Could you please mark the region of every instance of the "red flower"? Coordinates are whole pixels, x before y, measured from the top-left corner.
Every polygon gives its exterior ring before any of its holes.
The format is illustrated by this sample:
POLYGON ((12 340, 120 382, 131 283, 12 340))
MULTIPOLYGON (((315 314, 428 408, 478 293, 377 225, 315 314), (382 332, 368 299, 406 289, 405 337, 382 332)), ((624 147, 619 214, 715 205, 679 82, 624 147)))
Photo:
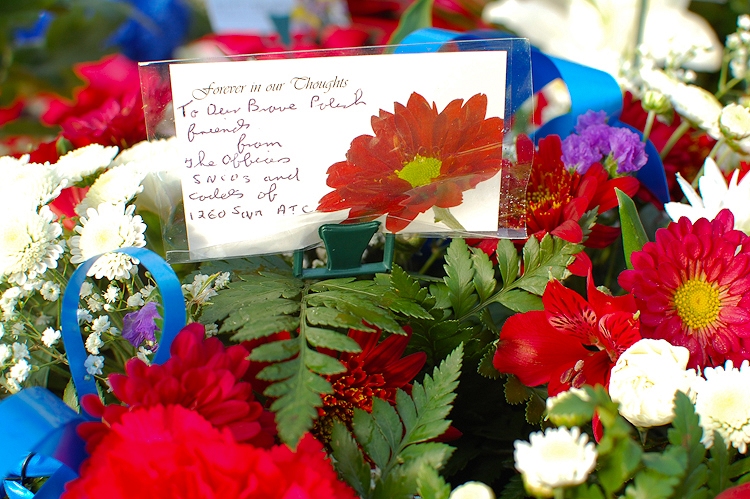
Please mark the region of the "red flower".
POLYGON ((452 100, 441 113, 420 94, 412 93, 406 106, 396 102, 394 114, 381 110, 379 116, 372 117, 372 126, 375 136, 362 135, 353 139, 345 160, 329 167, 327 185, 336 189, 321 198, 318 210, 325 211, 350 210, 348 221, 366 221, 387 214, 386 228, 393 232, 402 230, 420 214, 435 206, 448 208, 460 205, 463 199, 463 192, 496 175, 502 166, 503 119, 499 118, 485 119, 487 97, 483 94, 474 95, 464 104, 462 99, 452 100))
POLYGON ((713 220, 699 219, 694 224, 684 217, 666 228, 657 230, 655 242, 646 243, 642 250, 631 255, 633 269, 622 272, 618 283, 635 296, 641 311, 642 330, 645 337, 664 339, 673 344, 688 348, 691 354, 689 367, 720 366, 730 359, 737 365, 750 356, 750 237, 734 229, 734 218, 730 210, 722 210, 713 220))
MULTIPOLYGON (((559 136, 551 135, 539 141, 538 151, 534 157, 526 194, 526 211, 516 215, 525 218, 527 233, 541 239, 547 232, 573 243, 582 243, 589 248, 606 248, 620 235, 620 229, 597 223, 591 228, 584 242, 584 232, 578 222, 586 212, 596 208, 599 215, 617 206, 615 187, 630 195, 636 194, 639 186, 638 179, 626 175, 611 180, 601 164, 595 163, 583 174, 568 171, 562 161, 562 142, 559 136)), ((471 244, 478 247, 493 257, 497 247, 497 239, 474 240, 471 244)), ((519 162, 525 161, 520 155, 523 150, 529 156, 531 149, 531 141, 526 137, 521 135, 518 139, 519 162)))
POLYGON ((268 450, 236 442, 228 430, 218 430, 195 411, 176 405, 141 407, 125 414, 113 424, 87 461, 82 465, 80 477, 68 483, 61 498, 68 499, 105 497, 111 499, 149 497, 193 499, 225 499, 256 498, 273 499, 356 498, 352 490, 337 479, 336 473, 322 451, 322 445, 307 434, 294 453, 287 446, 277 446, 268 450))
POLYGON ((550 396, 574 387, 579 387, 585 384, 607 386, 611 370, 622 352, 641 338, 638 321, 635 317, 637 310, 633 296, 614 297, 597 290, 589 273, 588 286, 588 302, 555 279, 548 283, 543 296, 544 311, 533 311, 514 315, 507 319, 500 333, 500 340, 492 363, 498 371, 515 375, 526 386, 535 386, 547 383, 550 396))
POLYGON ((750 497, 750 483, 744 483, 744 484, 729 488, 725 490, 721 493, 717 495, 715 499, 745 499, 750 497))
POLYGON ((349 424, 352 420, 355 407, 370 412, 372 411, 372 399, 376 397, 395 403, 395 396, 398 388, 407 389, 414 378, 422 369, 427 357, 424 352, 417 352, 401 358, 411 338, 411 330, 406 326, 407 335, 391 335, 378 344, 380 334, 360 331, 351 329, 348 334, 363 348, 360 353, 342 353, 339 359, 348 370, 342 373, 326 377, 333 387, 333 393, 323 396, 323 406, 319 410, 319 419, 317 432, 322 439, 327 440, 331 427, 333 417, 349 424))
POLYGON ((185 327, 176 337, 171 348, 171 357, 162 365, 148 365, 136 358, 129 360, 125 367, 126 374, 113 374, 108 378, 114 394, 125 406, 113 405, 103 406, 96 396, 83 398, 86 411, 97 417, 102 417, 104 423, 85 423, 80 426, 81 432, 88 440, 87 445, 89 449, 97 446, 107 426, 118 421, 128 412, 140 407, 175 404, 194 410, 216 427, 228 429, 237 441, 243 441, 262 446, 273 445, 275 431, 271 416, 254 398, 250 383, 240 381, 250 364, 246 359, 249 351, 238 345, 225 348, 218 338, 204 339, 205 333, 202 325, 194 323, 185 327))
POLYGON ((71 104, 61 99, 53 99, 42 117, 43 123, 51 125, 56 124, 62 126, 64 137, 71 141, 75 148, 95 143, 106 145, 114 145, 125 148, 146 139, 146 130, 137 64, 121 55, 113 55, 96 62, 77 65, 76 70, 87 83, 86 87, 76 92, 75 102, 71 104))

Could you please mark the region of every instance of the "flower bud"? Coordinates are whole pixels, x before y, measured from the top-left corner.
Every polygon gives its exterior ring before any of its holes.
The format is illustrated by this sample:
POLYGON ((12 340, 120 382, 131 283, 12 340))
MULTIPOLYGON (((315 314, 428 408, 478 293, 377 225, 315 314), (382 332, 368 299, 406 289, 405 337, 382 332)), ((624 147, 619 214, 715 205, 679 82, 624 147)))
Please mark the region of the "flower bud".
POLYGON ((647 112, 654 112, 657 114, 665 114, 671 110, 671 105, 669 100, 666 95, 656 90, 647 90, 644 94, 641 103, 643 109, 647 112))

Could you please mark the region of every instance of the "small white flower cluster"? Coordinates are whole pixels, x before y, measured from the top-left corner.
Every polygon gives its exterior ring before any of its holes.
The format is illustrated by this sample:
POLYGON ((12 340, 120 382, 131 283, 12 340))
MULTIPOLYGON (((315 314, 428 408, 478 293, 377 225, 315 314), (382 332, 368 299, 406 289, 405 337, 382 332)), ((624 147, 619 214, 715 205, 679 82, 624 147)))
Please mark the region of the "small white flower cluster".
POLYGON ((725 44, 728 56, 730 60, 729 64, 729 68, 734 78, 742 79, 746 79, 750 70, 750 15, 742 15, 738 17, 737 24, 738 30, 734 33, 728 35, 725 44))
POLYGON ((3 370, 10 365, 10 368, 5 375, 4 384, 8 391, 14 393, 20 390, 24 381, 28 378, 33 368, 29 362, 30 356, 28 348, 24 343, 15 342, 10 346, 4 344, 0 344, 0 366, 3 370))
POLYGON ((217 295, 217 291, 226 287, 229 283, 231 275, 228 271, 212 275, 200 274, 195 275, 191 283, 182 285, 183 294, 187 302, 187 306, 201 307, 209 302, 211 298, 217 295))

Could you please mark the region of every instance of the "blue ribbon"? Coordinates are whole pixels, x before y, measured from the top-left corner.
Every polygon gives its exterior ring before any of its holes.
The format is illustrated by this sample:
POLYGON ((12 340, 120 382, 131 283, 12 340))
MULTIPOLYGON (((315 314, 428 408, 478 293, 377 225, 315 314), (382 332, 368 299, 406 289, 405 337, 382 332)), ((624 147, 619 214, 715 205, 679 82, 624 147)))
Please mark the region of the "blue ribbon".
MULTIPOLYGON (((588 111, 606 111, 608 118, 608 124, 612 126, 628 128, 643 137, 641 132, 618 120, 622 107, 622 96, 620 88, 616 81, 607 73, 559 58, 548 56, 532 46, 531 55, 532 89, 535 95, 553 80, 560 78, 567 86, 571 101, 571 108, 570 112, 550 120, 533 134, 536 141, 550 134, 556 134, 564 138, 573 132, 578 117, 588 111)), ((493 30, 479 30, 466 33, 461 33, 435 28, 424 28, 413 32, 405 37, 396 53, 437 52, 444 43, 468 40, 479 40, 513 38, 509 34, 493 30)), ((663 203, 669 202, 670 198, 663 164, 655 147, 650 140, 646 142, 647 163, 637 172, 636 177, 643 185, 663 203)), ((508 85, 511 95, 509 108, 513 114, 527 99, 520 92, 529 76, 525 71, 514 71, 508 68, 508 85)))
MULTIPOLYGON (((79 466, 86 457, 85 443, 75 431, 78 424, 90 418, 77 413, 46 389, 35 387, 23 390, 0 403, 0 418, 3 447, 0 451, 0 477, 6 477, 0 486, 0 493, 4 491, 12 499, 50 499, 60 497, 66 482, 76 477, 79 466), (23 486, 22 477, 51 476, 35 496, 23 486)), ((164 317, 160 344, 153 363, 162 363, 168 359, 172 340, 185 325, 186 309, 179 280, 172 269, 159 255, 143 248, 124 248, 113 251, 127 254, 139 260, 151 273, 161 293, 164 317)), ((91 266, 100 257, 94 257, 81 264, 71 276, 63 296, 61 318, 62 339, 64 343, 73 381, 79 397, 89 394, 97 394, 95 381, 86 371, 84 363, 87 356, 77 318, 81 287, 91 266)))

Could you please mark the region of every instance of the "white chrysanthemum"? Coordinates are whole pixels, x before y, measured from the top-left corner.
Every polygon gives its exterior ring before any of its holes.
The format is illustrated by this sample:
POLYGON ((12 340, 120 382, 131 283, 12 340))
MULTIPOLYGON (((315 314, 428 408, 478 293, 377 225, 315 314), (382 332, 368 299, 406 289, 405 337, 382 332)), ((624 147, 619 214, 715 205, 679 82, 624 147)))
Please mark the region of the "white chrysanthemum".
POLYGON ((54 346, 61 337, 61 332, 51 327, 44 330, 42 335, 41 340, 48 348, 54 346))
POLYGON ((27 154, 18 158, 11 156, 0 156, 0 169, 3 169, 17 166, 21 166, 25 165, 29 162, 30 156, 27 154))
POLYGON ((83 215, 91 208, 96 208, 104 203, 111 204, 124 204, 129 202, 138 194, 143 190, 141 183, 146 174, 139 168, 135 167, 130 164, 127 164, 111 169, 99 176, 87 193, 85 197, 75 208, 77 215, 83 215))
POLYGON ((3 168, 3 181, 0 185, 0 201, 6 207, 10 202, 14 206, 38 207, 46 204, 57 197, 63 188, 68 185, 67 179, 60 178, 56 170, 47 163, 43 164, 31 163, 26 164, 16 163, 3 168))
POLYGON ((4 217, 0 222, 0 274, 7 276, 9 282, 23 285, 29 280, 33 280, 50 268, 56 268, 58 259, 63 252, 63 248, 58 239, 62 233, 62 226, 54 221, 54 215, 47 206, 43 206, 38 213, 34 210, 19 209, 10 216, 4 217))
POLYGON ((496 499, 492 489, 483 483, 474 481, 467 482, 453 490, 448 499, 496 499))
POLYGON ((621 415, 637 427, 646 428, 664 425, 672 422, 674 418, 674 399, 676 392, 680 391, 695 399, 694 387, 696 380, 695 370, 686 368, 690 354, 688 349, 680 346, 674 346, 664 339, 641 339, 621 354, 611 372, 609 390, 612 400, 620 404, 619 411, 621 415))
POLYGON ((40 289, 40 293, 45 300, 50 301, 55 301, 59 298, 61 289, 60 290, 60 285, 52 281, 45 281, 40 289))
POLYGON ((700 194, 678 173, 677 180, 690 204, 671 202, 665 204, 665 210, 672 220, 676 222, 683 216, 688 218, 694 223, 700 218, 711 220, 723 209, 729 209, 733 214, 735 221, 734 228, 750 234, 750 189, 750 175, 746 175, 738 184, 739 171, 735 169, 728 186, 723 174, 713 159, 707 157, 703 167, 704 172, 698 181, 700 194))
MULTIPOLYGON (((84 216, 80 216, 79 223, 73 230, 79 235, 71 237, 69 243, 71 250, 71 263, 77 264, 85 261, 92 257, 120 248, 129 247, 141 247, 145 246, 144 234, 146 227, 139 215, 133 215, 136 206, 132 205, 125 208, 123 204, 114 205, 102 204, 97 209, 89 208, 84 216)), ((138 262, 130 257, 120 253, 109 253, 98 259, 89 270, 88 275, 96 278, 121 279, 130 279, 130 272, 138 262)))
POLYGON ((581 433, 578 427, 570 429, 563 427, 558 428, 549 428, 543 432, 535 432, 530 435, 530 443, 518 440, 514 443, 515 450, 514 455, 516 469, 521 473, 528 491, 533 494, 551 497, 555 488, 582 484, 596 465, 597 453, 595 446, 592 442, 588 442, 588 436, 581 433))
POLYGON ((98 355, 100 352, 100 347, 104 344, 99 333, 95 332, 88 336, 85 343, 85 347, 88 352, 92 354, 98 355))
POLYGON ((101 375, 103 371, 102 370, 104 366, 104 356, 99 356, 89 355, 85 361, 84 365, 89 375, 101 375))
POLYGON ((722 109, 719 119, 719 126, 722 133, 726 139, 732 141, 741 140, 750 136, 750 110, 744 106, 734 103, 730 103, 722 109))
POLYGON ((720 434, 728 446, 731 445, 743 454, 747 452, 747 445, 750 441, 750 366, 747 360, 743 361, 739 369, 733 367, 732 360, 727 360, 725 367, 705 368, 704 373, 705 380, 697 385, 697 396, 695 404, 696 413, 700 416, 700 423, 703 429, 702 443, 709 449, 713 444, 714 430, 720 434))
MULTIPOLYGON (((147 140, 142 141, 120 152, 112 162, 112 166, 117 166, 132 162, 136 162, 143 165, 150 163, 157 165, 163 161, 164 157, 173 157, 177 152, 177 141, 175 136, 170 138, 151 141, 147 140)), ((150 171, 160 167, 156 166, 147 169, 150 171)))
POLYGON ((86 177, 109 165, 117 154, 119 148, 112 146, 104 146, 97 144, 93 144, 79 148, 69 152, 60 158, 54 166, 61 178, 68 178, 70 185, 79 182, 86 177))

